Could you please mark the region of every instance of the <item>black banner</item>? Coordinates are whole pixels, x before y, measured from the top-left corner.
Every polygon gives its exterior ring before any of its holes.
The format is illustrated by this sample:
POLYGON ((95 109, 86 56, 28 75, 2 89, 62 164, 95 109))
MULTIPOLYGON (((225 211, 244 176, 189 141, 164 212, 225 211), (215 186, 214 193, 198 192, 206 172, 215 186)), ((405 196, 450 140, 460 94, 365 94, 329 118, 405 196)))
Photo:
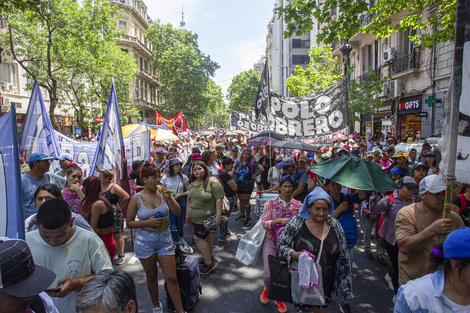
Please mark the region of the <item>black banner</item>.
POLYGON ((267 123, 261 123, 257 121, 255 113, 253 110, 249 110, 249 113, 238 112, 231 110, 231 130, 238 130, 255 132, 259 132, 267 129, 267 123))
POLYGON ((262 116, 266 117, 267 115, 268 101, 269 89, 270 91, 269 84, 269 72, 267 59, 264 67, 261 77, 260 83, 258 89, 257 96, 255 104, 255 114, 256 118, 260 118, 262 116))
POLYGON ((269 114, 268 119, 269 129, 278 131, 288 137, 302 139, 309 139, 313 138, 318 139, 330 138, 332 135, 340 133, 347 136, 348 121, 347 106, 344 97, 346 90, 344 82, 340 82, 316 93, 299 97, 285 98, 275 93, 271 93, 269 114))

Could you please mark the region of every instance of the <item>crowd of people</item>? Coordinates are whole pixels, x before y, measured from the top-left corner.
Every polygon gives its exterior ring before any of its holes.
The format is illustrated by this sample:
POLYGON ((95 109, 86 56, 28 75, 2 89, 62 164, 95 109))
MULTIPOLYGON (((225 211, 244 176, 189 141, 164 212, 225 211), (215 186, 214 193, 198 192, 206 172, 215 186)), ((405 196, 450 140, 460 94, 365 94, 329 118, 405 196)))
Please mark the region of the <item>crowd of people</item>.
MULTIPOLYGON (((250 203, 253 193, 276 195, 267 201, 260 219, 266 232, 262 247, 264 289, 260 297, 260 302, 267 305, 270 276, 269 256, 284 256, 290 264, 316 263, 322 269, 323 305, 294 303, 296 312, 327 312, 335 293, 341 298, 341 312, 360 312, 351 307, 354 291, 352 271, 359 233, 356 216, 362 231, 365 257, 385 265, 387 256, 391 264, 390 271, 384 278, 394 292, 395 312, 470 312, 470 229, 463 226, 470 226, 470 185, 460 184, 456 186, 450 217, 443 218, 446 184, 440 176, 437 154, 429 143, 404 151, 394 148, 397 143, 420 139, 420 134, 407 133, 405 137, 386 138, 383 134, 367 139, 355 135, 318 146, 315 152, 281 150, 269 145, 251 147, 247 136, 230 137, 223 134, 208 136, 189 135, 176 142, 155 144, 151 159, 133 162, 129 178, 133 183, 130 194, 114 182, 114 171, 102 168, 98 176, 83 177, 82 171, 70 155, 62 154, 59 159, 60 172, 50 173, 51 158, 40 152, 31 154, 22 166, 22 186, 26 241, 0 239, 0 283, 0 312, 14 312, 4 308, 15 307, 14 298, 22 299, 17 312, 92 312, 94 307, 106 312, 137 312, 135 285, 130 274, 113 268, 125 263, 123 227, 137 230, 133 249, 143 268, 154 312, 163 312, 158 289, 158 261, 176 313, 184 312, 176 271, 175 254, 193 254, 195 248, 199 253, 200 274, 208 276, 220 263, 214 253, 214 232, 220 227, 218 242, 227 244, 240 239, 229 229, 235 222, 250 227, 255 217, 250 203), (369 160, 397 182, 399 189, 386 192, 355 190, 314 173, 310 167, 343 155, 369 160), (237 209, 241 213, 233 220, 230 213, 237 209), (194 242, 185 242, 189 229, 194 242), (31 274, 25 275, 17 266, 27 269, 31 274), (372 251, 372 236, 375 240, 375 257, 372 251), (39 304, 45 311, 34 310, 39 304), (443 243, 440 238, 451 233, 443 243)), ((281 301, 275 301, 279 312, 287 312, 287 306, 281 301)))

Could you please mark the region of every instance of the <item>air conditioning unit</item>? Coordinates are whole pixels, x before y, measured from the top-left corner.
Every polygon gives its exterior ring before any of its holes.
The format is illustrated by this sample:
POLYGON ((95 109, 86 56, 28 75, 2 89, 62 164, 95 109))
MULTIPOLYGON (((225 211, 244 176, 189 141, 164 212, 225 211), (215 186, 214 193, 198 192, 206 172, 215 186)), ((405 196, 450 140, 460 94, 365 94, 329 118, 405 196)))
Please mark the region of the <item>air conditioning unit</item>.
POLYGON ((395 98, 401 95, 401 81, 398 79, 394 80, 391 80, 389 86, 389 97, 391 98, 395 98))
POLYGON ((377 95, 379 99, 380 98, 388 96, 388 90, 389 88, 388 83, 384 83, 383 88, 381 93, 380 91, 377 95))
POLYGON ((383 59, 384 63, 386 63, 390 62, 394 59, 395 55, 395 48, 389 48, 383 52, 383 59))

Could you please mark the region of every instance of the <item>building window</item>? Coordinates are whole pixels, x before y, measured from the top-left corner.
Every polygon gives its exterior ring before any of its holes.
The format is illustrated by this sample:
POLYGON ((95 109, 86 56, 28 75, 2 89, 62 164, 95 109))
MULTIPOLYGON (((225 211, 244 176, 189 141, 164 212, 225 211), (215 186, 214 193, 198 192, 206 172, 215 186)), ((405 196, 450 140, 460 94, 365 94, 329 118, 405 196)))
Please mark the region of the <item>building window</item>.
POLYGON ((148 61, 146 60, 144 60, 144 67, 145 71, 148 71, 148 61))
POLYGON ((145 116, 146 118, 150 118, 150 116, 149 112, 145 112, 145 116))
POLYGON ((121 51, 128 54, 129 53, 128 49, 121 49, 121 51))
POLYGON ((119 29, 121 29, 126 30, 127 26, 126 22, 122 21, 120 21, 119 24, 119 29))
POLYGON ((142 71, 143 67, 143 59, 144 58, 140 57, 140 68, 142 71))
POLYGON ((293 39, 292 42, 292 47, 295 48, 309 48, 310 46, 310 40, 293 39))
POLYGON ((0 63, 0 82, 8 83, 16 85, 17 81, 16 77, 17 77, 15 65, 2 62, 4 63, 0 63))
POLYGON ((292 58, 293 64, 308 64, 310 60, 309 56, 307 55, 293 55, 292 58))

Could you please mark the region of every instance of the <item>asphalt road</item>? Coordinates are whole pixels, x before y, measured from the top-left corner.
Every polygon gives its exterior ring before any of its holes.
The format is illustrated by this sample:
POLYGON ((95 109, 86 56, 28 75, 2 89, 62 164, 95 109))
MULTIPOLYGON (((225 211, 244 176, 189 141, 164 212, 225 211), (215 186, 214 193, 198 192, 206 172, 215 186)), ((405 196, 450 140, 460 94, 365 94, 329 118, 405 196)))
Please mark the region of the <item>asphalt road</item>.
MULTIPOLYGON (((234 258, 238 244, 238 240, 226 245, 218 242, 218 230, 214 237, 214 253, 219 262, 218 266, 208 275, 200 277, 203 288, 199 303, 193 312, 226 312, 230 313, 247 312, 278 312, 277 307, 272 300, 268 305, 261 304, 259 298, 263 288, 262 276, 263 272, 262 262, 254 266, 247 267, 234 258)), ((366 258, 362 244, 362 234, 356 245, 354 263, 358 266, 353 268, 353 291, 355 298, 350 302, 352 311, 357 313, 361 312, 380 313, 393 312, 393 292, 389 288, 383 276, 389 271, 389 266, 383 266, 376 260, 370 260, 366 258)), ((139 308, 139 312, 151 312, 152 305, 146 285, 145 274, 139 260, 134 255, 131 240, 131 231, 127 228, 124 233, 126 240, 126 262, 118 267, 131 273, 136 283, 139 308)), ((239 238, 251 228, 243 226, 241 222, 234 222, 235 218, 239 216, 239 212, 235 212, 230 216, 229 227, 239 238)), ((163 285, 163 276, 159 270, 159 297, 164 307, 164 312, 170 312, 166 305, 166 296, 163 285)), ((329 311, 333 313, 340 312, 341 299, 335 295, 329 311)), ((185 238, 188 243, 192 243, 192 226, 185 226, 185 238)), ((194 244, 192 244, 195 258, 200 256, 194 244)), ((287 304, 288 312, 294 312, 293 305, 287 304)), ((252 212, 253 226, 258 218, 252 212)))

